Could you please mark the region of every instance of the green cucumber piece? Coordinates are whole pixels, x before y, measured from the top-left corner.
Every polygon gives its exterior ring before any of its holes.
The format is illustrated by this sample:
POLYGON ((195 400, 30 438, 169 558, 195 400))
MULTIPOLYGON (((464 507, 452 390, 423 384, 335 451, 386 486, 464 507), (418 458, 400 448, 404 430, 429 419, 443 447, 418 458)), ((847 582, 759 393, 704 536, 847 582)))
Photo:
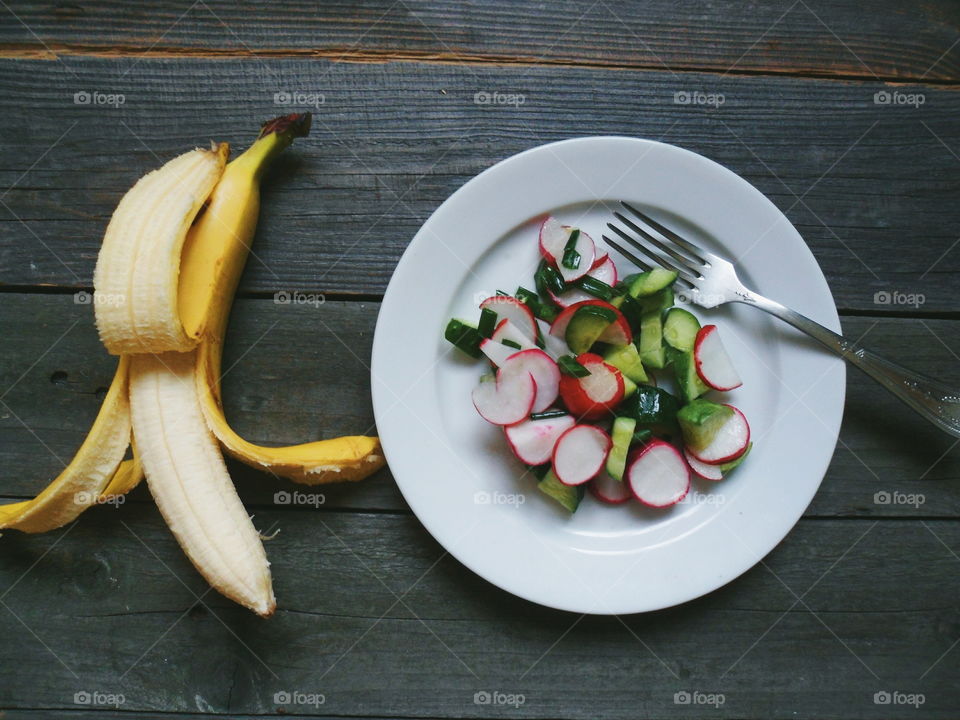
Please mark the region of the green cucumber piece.
POLYGON ((484 339, 476 327, 465 321, 453 318, 449 321, 446 327, 444 335, 445 339, 450 342, 456 347, 465 353, 475 358, 481 357, 480 343, 484 339))
POLYGON ((693 314, 682 308, 674 307, 667 311, 663 324, 663 336, 666 343, 677 350, 689 352, 693 351, 697 334, 701 328, 699 321, 693 314))
POLYGON ((722 425, 732 416, 734 411, 729 407, 698 398, 681 408, 676 417, 681 429, 685 445, 695 452, 702 451, 712 442, 722 425))
POLYGON ((752 440, 741 455, 737 458, 727 463, 722 464, 718 467, 724 477, 730 472, 740 465, 752 449, 753 444, 752 440))
POLYGON ((629 276, 623 281, 629 295, 634 298, 647 297, 673 285, 677 278, 677 272, 660 268, 654 268, 650 270, 629 276))
POLYGON ((562 506, 572 514, 576 511, 584 495, 584 486, 568 486, 563 484, 556 476, 551 467, 538 483, 537 488, 546 495, 554 499, 562 506))
POLYGON ((610 348, 604 355, 604 361, 620 370, 624 377, 636 383, 645 383, 649 379, 643 367, 639 351, 634 343, 623 346, 610 348))
POLYGON ((596 305, 585 305, 575 311, 565 331, 565 340, 568 346, 575 355, 588 352, 593 345, 610 324, 616 321, 616 315, 614 311, 608 308, 596 305))
POLYGON ((634 418, 637 423, 637 427, 641 429, 646 428, 655 432, 668 434, 676 431, 677 415, 681 407, 679 399, 665 390, 648 385, 640 384, 633 395, 622 402, 617 411, 620 416, 634 418))
POLYGON ((693 352, 678 350, 672 347, 668 347, 667 352, 670 363, 672 367, 678 390, 684 403, 689 403, 707 392, 709 388, 702 380, 697 372, 693 352))
POLYGON ((662 314, 675 304, 675 297, 672 287, 667 287, 652 295, 634 300, 640 305, 644 313, 649 312, 658 311, 662 314))
POLYGON ((656 369, 663 369, 666 364, 666 356, 663 344, 662 329, 662 317, 660 309, 645 311, 641 318, 640 333, 638 344, 639 355, 643 364, 656 369))
POLYGON ((629 397, 633 395, 638 389, 638 385, 629 378, 621 374, 624 384, 624 399, 629 397))
POLYGON ((612 444, 606 463, 606 469, 608 474, 618 481, 622 481, 628 454, 634 435, 637 423, 636 419, 629 417, 617 417, 614 421, 611 432, 612 444))

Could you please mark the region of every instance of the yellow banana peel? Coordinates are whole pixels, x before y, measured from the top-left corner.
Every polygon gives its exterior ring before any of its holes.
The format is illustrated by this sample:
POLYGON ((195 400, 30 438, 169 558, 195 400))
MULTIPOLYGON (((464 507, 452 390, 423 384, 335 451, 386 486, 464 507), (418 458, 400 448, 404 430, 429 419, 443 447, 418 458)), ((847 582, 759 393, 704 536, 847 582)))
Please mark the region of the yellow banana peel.
POLYGON ((210 198, 207 208, 190 230, 182 251, 179 296, 180 317, 186 333, 199 341, 196 379, 205 417, 211 429, 228 453, 251 466, 306 484, 360 480, 383 466, 385 462, 377 437, 350 436, 282 447, 269 447, 253 444, 240 436, 231 428, 224 415, 220 393, 222 347, 234 293, 248 255, 258 220, 261 176, 269 161, 298 136, 309 131, 309 115, 281 117, 265 125, 258 140, 246 151, 228 164, 210 198))

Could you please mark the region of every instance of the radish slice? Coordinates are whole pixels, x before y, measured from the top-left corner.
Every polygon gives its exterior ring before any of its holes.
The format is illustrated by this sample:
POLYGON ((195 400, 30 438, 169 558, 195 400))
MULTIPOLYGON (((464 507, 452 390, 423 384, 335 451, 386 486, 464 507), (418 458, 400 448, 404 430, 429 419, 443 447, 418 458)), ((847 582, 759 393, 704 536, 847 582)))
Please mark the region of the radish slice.
POLYGON ((498 341, 487 338, 481 341, 479 348, 496 367, 500 367, 511 357, 521 351, 509 346, 505 345, 498 341))
MULTIPOLYGON (((587 275, 603 282, 612 287, 616 285, 618 278, 615 263, 606 254, 598 263, 596 261, 587 275)), ((597 299, 594 296, 579 288, 574 287, 559 295, 547 290, 553 302, 563 309, 578 302, 597 299)))
POLYGON ((557 365, 543 350, 537 348, 516 352, 502 365, 502 371, 510 373, 529 373, 536 382, 536 395, 531 411, 535 413, 542 412, 551 406, 556 400, 559 394, 561 374, 557 365))
POLYGON ((559 480, 565 485, 579 485, 587 482, 599 473, 605 462, 612 443, 610 438, 603 430, 591 425, 582 424, 574 426, 562 434, 555 445, 552 458, 553 469, 559 480))
POLYGON ((594 297, 590 299, 571 305, 560 312, 550 327, 550 334, 561 339, 565 338, 568 325, 579 307, 586 305, 594 305, 606 308, 614 312, 615 319, 598 339, 611 344, 624 345, 632 341, 632 333, 628 322, 618 308, 594 297))
POLYGON ((508 296, 492 296, 480 303, 480 308, 493 310, 497 314, 498 324, 504 320, 510 320, 513 325, 531 341, 535 340, 537 336, 537 329, 536 318, 529 307, 515 298, 508 296))
POLYGON ((536 395, 536 382, 529 373, 512 372, 504 373, 501 369, 495 378, 491 375, 484 376, 479 384, 472 392, 472 400, 479 414, 490 423, 498 425, 510 425, 522 421, 530 414, 536 395))
POLYGON ((688 449, 684 449, 684 456, 688 464, 695 474, 701 478, 712 481, 718 481, 723 479, 722 473, 718 466, 704 463, 692 455, 688 449))
POLYGON ((565 355, 570 355, 571 351, 563 338, 555 336, 550 333, 550 325, 544 321, 538 319, 537 321, 541 336, 544 342, 544 348, 547 353, 552 359, 556 360, 565 355))
POLYGON ((704 463, 712 465, 720 465, 734 460, 742 454, 748 446, 750 441, 750 427, 745 417, 741 411, 731 405, 726 405, 734 411, 733 415, 721 426, 713 440, 704 450, 697 452, 690 450, 690 454, 696 459, 704 463))
POLYGON ((558 265, 569 236, 569 229, 564 227, 554 216, 548 216, 541 225, 539 233, 539 247, 541 255, 551 264, 558 265))
POLYGON ((532 338, 528 336, 517 328, 508 318, 500 321, 492 334, 490 339, 502 343, 505 339, 518 344, 521 350, 531 349, 535 349, 536 345, 532 338))
POLYGON ((605 417, 623 400, 625 389, 624 379, 621 372, 614 367, 603 361, 602 357, 585 352, 576 358, 579 363, 589 370, 590 374, 580 378, 564 375, 560 378, 560 395, 567 409, 580 419, 598 420, 605 417))
POLYGON ((608 252, 602 248, 596 247, 595 252, 595 258, 592 269, 596 269, 600 265, 604 263, 609 257, 608 252))
POLYGON ((523 462, 530 465, 540 465, 551 461, 553 451, 557 441, 561 435, 575 425, 575 420, 569 414, 555 417, 533 420, 529 419, 505 428, 505 433, 507 441, 515 455, 523 462))
POLYGON ((743 384, 720 338, 717 326, 713 325, 706 325, 700 329, 696 337, 694 348, 694 359, 697 373, 706 385, 714 389, 725 391, 735 389, 743 384))
POLYGON ((599 474, 591 481, 590 488, 591 492, 600 500, 605 503, 612 504, 620 504, 630 499, 632 495, 631 489, 626 482, 621 482, 616 480, 605 471, 599 474))
POLYGON ((629 484, 633 495, 642 503, 651 507, 660 508, 676 504, 686 496, 690 487, 689 471, 686 463, 676 448, 664 441, 656 439, 651 441, 635 454, 627 469, 625 479, 629 484))

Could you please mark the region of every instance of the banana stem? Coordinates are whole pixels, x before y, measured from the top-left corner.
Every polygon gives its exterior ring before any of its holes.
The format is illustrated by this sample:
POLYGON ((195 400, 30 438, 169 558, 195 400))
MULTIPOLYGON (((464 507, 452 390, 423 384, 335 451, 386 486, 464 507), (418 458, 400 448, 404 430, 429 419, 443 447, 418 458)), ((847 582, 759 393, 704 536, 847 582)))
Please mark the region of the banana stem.
POLYGON ((286 148, 298 137, 304 137, 309 133, 312 117, 311 113, 298 113, 275 118, 264 123, 257 140, 243 153, 234 160, 231 164, 246 166, 255 176, 257 180, 271 160, 286 148))

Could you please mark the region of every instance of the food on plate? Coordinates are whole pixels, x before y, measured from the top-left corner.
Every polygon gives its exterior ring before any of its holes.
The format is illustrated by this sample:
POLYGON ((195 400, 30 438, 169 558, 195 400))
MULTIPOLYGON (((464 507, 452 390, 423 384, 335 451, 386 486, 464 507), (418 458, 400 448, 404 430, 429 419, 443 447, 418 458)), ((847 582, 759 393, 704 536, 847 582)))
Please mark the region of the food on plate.
POLYGON ((739 408, 710 398, 710 393, 732 391, 743 384, 715 324, 702 325, 692 312, 675 304, 676 273, 659 267, 621 277, 612 256, 596 246, 590 235, 551 216, 542 221, 536 241, 541 260, 534 274, 535 292, 520 286, 512 296, 501 291, 481 301, 479 321, 451 318, 443 335, 468 356, 485 360, 490 367, 473 391, 473 403, 482 418, 500 427, 513 454, 537 474, 539 490, 572 514, 581 504, 586 486, 598 501, 617 506, 633 499, 651 508, 666 508, 681 502, 690 490, 691 478, 720 482, 742 463, 752 447, 749 424, 739 408))

